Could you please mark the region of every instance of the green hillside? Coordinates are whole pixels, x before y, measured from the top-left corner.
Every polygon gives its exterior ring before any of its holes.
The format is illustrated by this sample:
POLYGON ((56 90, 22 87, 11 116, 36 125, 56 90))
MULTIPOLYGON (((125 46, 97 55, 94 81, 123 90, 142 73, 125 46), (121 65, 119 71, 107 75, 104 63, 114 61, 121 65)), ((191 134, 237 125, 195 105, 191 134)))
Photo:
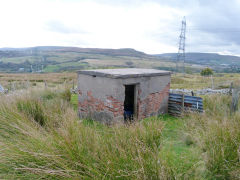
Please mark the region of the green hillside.
MULTIPOLYGON (((211 67, 217 71, 222 71, 229 72, 227 71, 234 72, 240 72, 240 57, 237 56, 223 55, 218 54, 214 53, 186 53, 185 57, 185 61, 190 64, 194 64, 205 65, 211 67)), ((176 62, 177 58, 177 53, 167 53, 163 54, 159 54, 155 56, 162 58, 166 58, 171 61, 174 62, 176 62)))
MULTIPOLYGON (((150 55, 130 48, 118 49, 109 49, 87 48, 70 47, 52 46, 39 46, 41 47, 19 48, 0 48, 0 72, 52 72, 73 71, 82 69, 97 68, 129 68, 133 67, 142 68, 152 68, 166 70, 175 71, 177 55, 176 53, 170 53, 155 55, 150 55)), ((186 53, 186 72, 200 72, 201 69, 205 67, 210 67, 214 69, 214 71, 221 72, 240 72, 240 57, 234 56, 227 56, 210 53, 186 53)))
POLYGON ((127 48, 123 49, 108 49, 86 48, 69 47, 43 46, 44 47, 22 48, 4 48, 0 49, 0 71, 3 72, 53 72, 72 71, 81 69, 96 68, 135 67, 157 68, 161 67, 164 69, 175 66, 173 62, 167 63, 161 58, 146 54, 142 52, 127 48))

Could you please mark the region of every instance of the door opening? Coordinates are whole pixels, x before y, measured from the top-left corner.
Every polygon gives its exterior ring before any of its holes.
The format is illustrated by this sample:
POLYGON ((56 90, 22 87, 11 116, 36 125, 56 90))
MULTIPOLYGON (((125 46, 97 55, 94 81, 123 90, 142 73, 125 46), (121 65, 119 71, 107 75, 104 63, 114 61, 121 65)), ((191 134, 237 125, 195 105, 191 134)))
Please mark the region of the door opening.
POLYGON ((133 121, 136 109, 135 106, 135 93, 136 85, 125 85, 125 92, 124 109, 124 118, 125 122, 129 122, 133 121))

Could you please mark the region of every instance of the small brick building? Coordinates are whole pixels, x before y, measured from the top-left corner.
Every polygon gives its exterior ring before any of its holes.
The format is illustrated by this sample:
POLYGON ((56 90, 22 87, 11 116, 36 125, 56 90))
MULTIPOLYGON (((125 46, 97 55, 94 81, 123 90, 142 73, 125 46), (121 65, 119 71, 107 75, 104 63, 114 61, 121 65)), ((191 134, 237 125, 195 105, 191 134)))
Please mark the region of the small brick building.
POLYGON ((144 69, 131 68, 127 69, 108 69, 86 70, 78 71, 78 96, 79 104, 78 106, 80 118, 90 118, 107 124, 111 124, 131 120, 142 119, 146 117, 167 113, 170 82, 170 73, 171 72, 151 69, 144 69))

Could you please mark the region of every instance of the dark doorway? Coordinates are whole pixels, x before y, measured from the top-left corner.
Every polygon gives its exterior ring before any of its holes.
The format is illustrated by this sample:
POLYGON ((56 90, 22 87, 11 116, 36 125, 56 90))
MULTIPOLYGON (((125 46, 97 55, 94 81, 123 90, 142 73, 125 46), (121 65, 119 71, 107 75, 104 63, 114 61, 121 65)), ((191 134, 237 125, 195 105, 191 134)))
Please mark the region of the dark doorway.
POLYGON ((133 121, 135 111, 134 113, 134 110, 135 109, 134 106, 135 88, 135 85, 125 85, 125 92, 124 109, 124 119, 126 122, 133 121))

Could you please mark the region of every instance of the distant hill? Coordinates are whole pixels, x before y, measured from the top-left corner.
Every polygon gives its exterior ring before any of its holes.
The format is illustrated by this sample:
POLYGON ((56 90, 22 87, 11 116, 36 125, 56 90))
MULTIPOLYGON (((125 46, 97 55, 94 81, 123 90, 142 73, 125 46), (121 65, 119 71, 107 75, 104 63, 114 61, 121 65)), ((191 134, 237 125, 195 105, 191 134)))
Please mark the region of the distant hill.
MULTIPOLYGON (((174 71, 176 70, 176 66, 175 62, 177 58, 177 53, 171 53, 151 55, 131 48, 113 49, 89 48, 54 46, 37 46, 39 47, 17 48, 0 48, 0 72, 50 72, 73 71, 82 69, 97 68, 124 68, 128 67, 151 68, 174 71)), ((217 72, 240 72, 240 57, 234 56, 221 55, 212 53, 186 53, 186 67, 192 72, 198 72, 203 68, 207 66, 211 67, 217 72)))
POLYGON ((39 47, 17 48, 0 48, 0 72, 50 72, 69 71, 90 68, 127 67, 134 67, 132 60, 141 60, 154 59, 159 60, 159 58, 130 48, 114 49, 87 48, 72 47, 53 46, 37 46, 39 47))
POLYGON ((38 53, 55 51, 56 52, 74 52, 83 53, 96 54, 100 54, 112 56, 129 56, 140 57, 144 57, 151 56, 139 51, 137 51, 134 49, 129 48, 115 49, 110 49, 92 48, 87 48, 71 47, 53 46, 36 46, 38 47, 20 48, 0 48, 0 52, 7 52, 11 53, 15 52, 20 53, 27 55, 31 53, 38 53))
MULTIPOLYGON (((186 53, 185 55, 185 59, 187 63, 193 64, 197 64, 214 66, 218 65, 227 66, 236 65, 240 65, 240 57, 236 56, 224 55, 222 55, 214 53, 186 53)), ((154 56, 156 56, 164 58, 166 58, 172 61, 176 61, 177 59, 177 53, 167 53, 163 54, 158 54, 154 56)))

